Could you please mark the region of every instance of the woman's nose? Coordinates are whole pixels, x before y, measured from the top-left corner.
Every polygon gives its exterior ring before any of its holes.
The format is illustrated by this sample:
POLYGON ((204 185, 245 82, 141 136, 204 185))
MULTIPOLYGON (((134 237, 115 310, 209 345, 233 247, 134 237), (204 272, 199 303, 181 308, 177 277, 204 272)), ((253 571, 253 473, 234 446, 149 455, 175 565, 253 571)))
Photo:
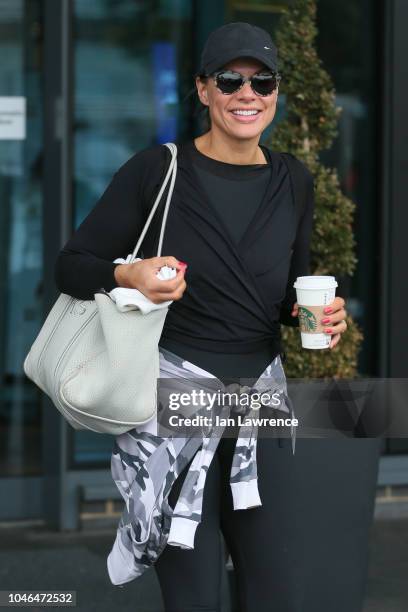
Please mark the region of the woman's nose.
POLYGON ((250 81, 246 81, 239 91, 238 94, 240 97, 251 98, 255 97, 255 95, 251 87, 250 81))

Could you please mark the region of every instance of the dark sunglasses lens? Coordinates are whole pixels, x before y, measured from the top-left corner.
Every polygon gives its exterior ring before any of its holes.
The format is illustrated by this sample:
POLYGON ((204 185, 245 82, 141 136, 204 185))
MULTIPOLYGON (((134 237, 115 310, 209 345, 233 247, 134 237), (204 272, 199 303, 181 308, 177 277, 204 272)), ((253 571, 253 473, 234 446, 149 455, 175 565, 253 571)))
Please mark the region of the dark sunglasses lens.
POLYGON ((254 90, 261 95, 269 95, 276 89, 278 81, 276 75, 272 74, 259 74, 252 77, 252 85, 254 90))
POLYGON ((227 94, 231 94, 235 92, 242 84, 242 77, 238 73, 230 72, 226 71, 217 75, 217 85, 222 92, 227 94))

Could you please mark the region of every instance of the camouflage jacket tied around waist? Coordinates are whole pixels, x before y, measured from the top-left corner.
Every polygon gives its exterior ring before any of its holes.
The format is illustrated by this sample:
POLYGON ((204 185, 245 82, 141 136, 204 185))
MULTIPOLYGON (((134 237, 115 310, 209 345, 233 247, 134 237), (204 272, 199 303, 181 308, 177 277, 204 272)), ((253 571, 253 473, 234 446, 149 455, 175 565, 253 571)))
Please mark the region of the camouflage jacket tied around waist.
MULTIPOLYGON (((126 503, 118 527, 115 541, 107 560, 108 571, 111 582, 116 585, 124 584, 140 576, 155 563, 167 544, 193 550, 196 530, 201 521, 204 488, 207 473, 225 428, 222 424, 215 425, 191 434, 164 437, 145 431, 132 430, 116 437, 111 459, 111 474, 126 503), (186 475, 174 511, 168 502, 168 496, 175 481, 192 459, 191 464, 186 475)), ((198 378, 212 378, 223 391, 241 391, 273 394, 279 393, 280 401, 278 410, 288 413, 295 419, 293 405, 287 393, 286 379, 279 354, 268 366, 253 386, 225 385, 211 374, 165 349, 160 348, 160 379, 183 379, 183 391, 188 390, 188 379, 196 384, 198 378)), ((257 461, 256 457, 258 426, 255 419, 250 419, 250 423, 240 425, 233 457, 230 479, 234 510, 252 508, 262 505, 257 485, 257 461)), ((242 406, 231 406, 227 404, 221 408, 220 420, 226 418, 233 412, 242 412, 242 406)), ((245 410, 245 417, 259 416, 259 411, 248 406, 245 410)), ((296 428, 291 425, 292 452, 295 453, 296 428)))

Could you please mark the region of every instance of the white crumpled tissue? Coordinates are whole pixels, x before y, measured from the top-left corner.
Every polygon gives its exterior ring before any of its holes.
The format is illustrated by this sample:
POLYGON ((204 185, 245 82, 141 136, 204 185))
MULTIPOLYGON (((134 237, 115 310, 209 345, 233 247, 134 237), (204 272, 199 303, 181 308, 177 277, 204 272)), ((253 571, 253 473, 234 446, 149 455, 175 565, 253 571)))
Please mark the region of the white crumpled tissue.
MULTIPOLYGON (((172 300, 167 301, 156 304, 147 298, 143 293, 136 289, 131 288, 117 287, 110 291, 109 294, 115 303, 119 311, 124 312, 131 310, 140 310, 143 314, 147 314, 152 311, 155 310, 168 307, 172 302, 172 300)), ((166 266, 163 266, 156 275, 160 280, 166 280, 174 278, 177 273, 177 269, 166 266)), ((126 259, 120 258, 115 259, 113 263, 120 263, 125 264, 131 262, 132 254, 129 254, 126 259)), ((135 258, 135 261, 139 261, 143 258, 135 258)))

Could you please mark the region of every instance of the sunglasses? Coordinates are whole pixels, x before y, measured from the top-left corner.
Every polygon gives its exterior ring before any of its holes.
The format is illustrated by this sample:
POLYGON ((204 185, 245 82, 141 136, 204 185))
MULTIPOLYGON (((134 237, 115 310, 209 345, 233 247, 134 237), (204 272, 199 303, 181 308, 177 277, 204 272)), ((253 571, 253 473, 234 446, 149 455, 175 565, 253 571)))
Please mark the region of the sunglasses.
POLYGON ((247 77, 238 72, 227 70, 220 70, 210 75, 214 78, 215 85, 223 94, 230 95, 240 90, 246 82, 249 82, 252 89, 258 96, 266 96, 271 95, 276 88, 277 88, 282 77, 278 72, 268 71, 259 72, 249 77, 247 77))

